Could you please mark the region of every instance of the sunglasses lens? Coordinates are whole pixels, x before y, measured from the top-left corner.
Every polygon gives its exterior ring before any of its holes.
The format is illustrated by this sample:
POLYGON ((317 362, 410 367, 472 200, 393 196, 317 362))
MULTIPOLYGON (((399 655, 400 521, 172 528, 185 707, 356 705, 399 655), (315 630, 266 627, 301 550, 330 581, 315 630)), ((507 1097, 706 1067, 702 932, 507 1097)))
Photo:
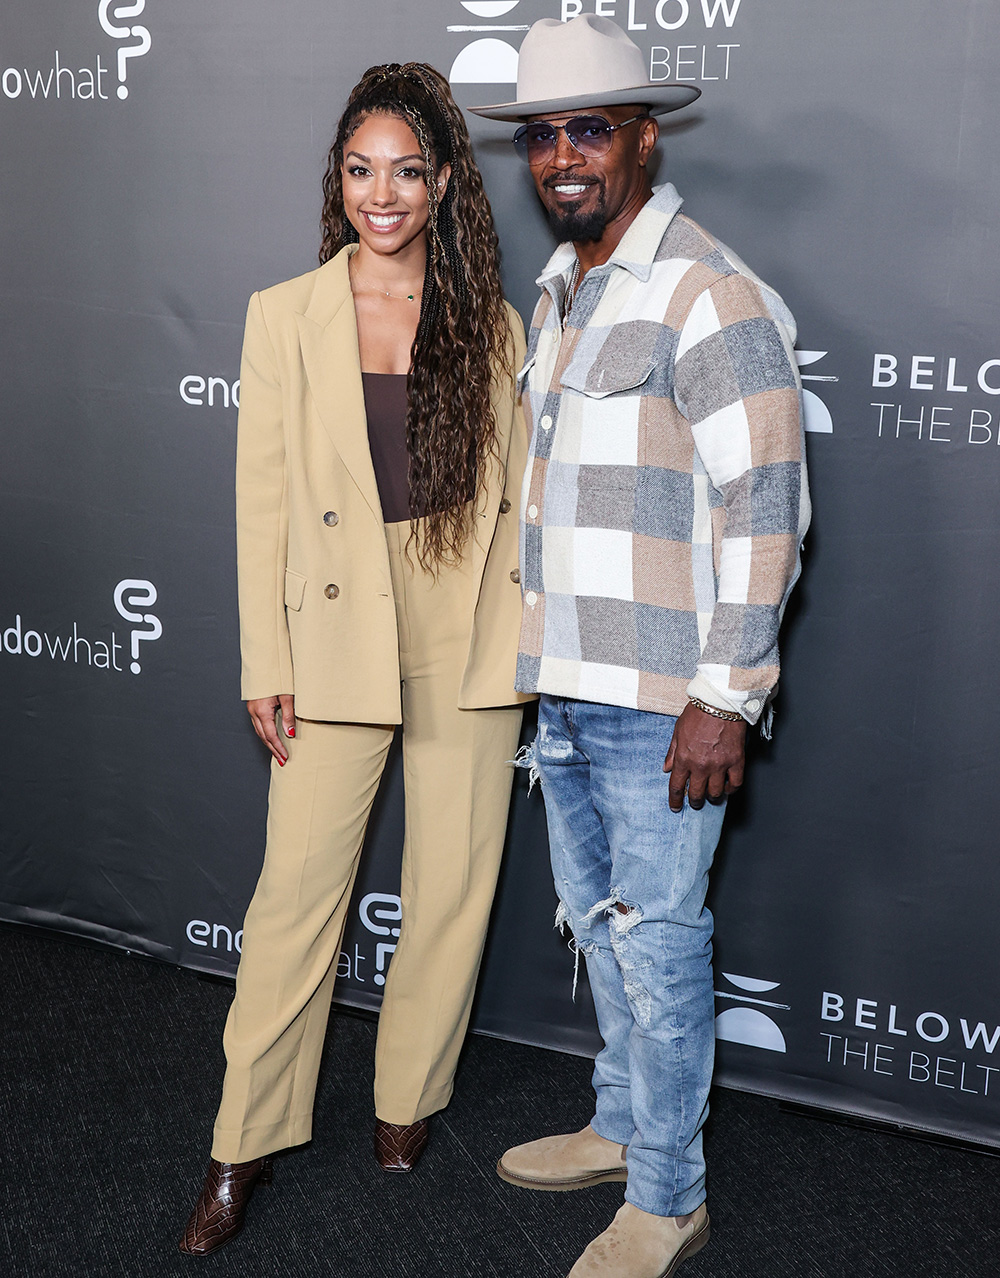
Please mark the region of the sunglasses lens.
POLYGON ((558 137, 557 131, 549 125, 542 123, 528 124, 525 130, 526 134, 525 139, 526 152, 529 163, 536 163, 550 155, 556 146, 558 137))
POLYGON ((513 141, 517 153, 531 165, 537 165, 549 158, 557 146, 559 131, 564 129, 571 144, 581 154, 588 157, 595 157, 605 154, 610 148, 613 136, 613 127, 601 116, 579 116, 571 118, 565 125, 554 126, 543 122, 529 123, 521 126, 514 134, 513 141))
POLYGON ((584 155, 593 157, 605 154, 610 149, 613 133, 607 120, 597 116, 581 116, 572 118, 565 126, 568 137, 574 147, 584 155))

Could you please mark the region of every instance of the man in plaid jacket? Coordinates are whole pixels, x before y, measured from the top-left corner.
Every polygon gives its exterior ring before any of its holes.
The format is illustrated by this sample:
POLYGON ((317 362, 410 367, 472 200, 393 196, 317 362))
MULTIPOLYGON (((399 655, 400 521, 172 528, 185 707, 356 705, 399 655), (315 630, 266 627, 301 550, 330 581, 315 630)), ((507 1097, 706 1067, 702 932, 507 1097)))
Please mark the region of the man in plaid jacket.
POLYGON ((714 1032, 708 875, 729 794, 742 783, 746 726, 768 716, 779 673, 778 631, 809 517, 794 320, 781 299, 720 243, 683 214, 673 186, 652 187, 646 169, 659 132, 654 116, 685 105, 698 93, 687 85, 648 84, 641 51, 609 20, 589 16, 534 24, 521 49, 517 102, 478 110, 489 117, 526 121, 514 136, 560 244, 538 281, 543 291, 532 320, 524 378, 532 443, 521 508, 522 628, 516 687, 541 694, 534 760, 545 797, 560 922, 568 924, 586 961, 604 1046, 595 1063, 596 1114, 583 1131, 534 1140, 505 1153, 497 1169, 508 1182, 535 1189, 572 1189, 611 1179, 627 1180, 625 1206, 573 1266, 571 1277, 663 1278, 709 1239, 701 1137, 712 1071, 714 1032))

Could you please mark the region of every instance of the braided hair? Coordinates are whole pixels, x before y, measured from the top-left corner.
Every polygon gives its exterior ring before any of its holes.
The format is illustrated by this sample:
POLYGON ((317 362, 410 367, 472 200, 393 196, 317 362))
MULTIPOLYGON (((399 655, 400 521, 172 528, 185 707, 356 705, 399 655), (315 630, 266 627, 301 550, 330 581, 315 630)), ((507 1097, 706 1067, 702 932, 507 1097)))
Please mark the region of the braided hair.
POLYGON ((321 264, 360 237, 343 212, 342 164, 346 144, 361 123, 371 115, 384 114, 403 120, 413 130, 424 162, 429 211, 427 229, 428 248, 421 308, 407 379, 408 404, 406 430, 411 528, 410 538, 423 568, 459 561, 472 529, 469 496, 484 486, 488 459, 495 447, 496 423, 490 400, 491 385, 498 374, 511 375, 513 354, 500 276, 498 239, 465 123, 445 78, 426 63, 378 65, 367 70, 352 92, 329 151, 323 187, 321 264), (435 175, 446 162, 452 173, 444 194, 439 198, 435 175), (418 526, 416 511, 428 512, 418 526))

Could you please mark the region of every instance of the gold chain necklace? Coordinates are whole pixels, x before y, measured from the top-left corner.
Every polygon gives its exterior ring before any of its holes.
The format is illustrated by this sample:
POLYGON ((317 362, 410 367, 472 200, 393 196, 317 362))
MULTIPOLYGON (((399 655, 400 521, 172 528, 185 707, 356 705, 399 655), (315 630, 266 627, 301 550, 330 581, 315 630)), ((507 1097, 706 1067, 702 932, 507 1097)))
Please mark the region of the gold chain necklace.
POLYGON ((422 290, 417 290, 413 293, 405 295, 397 295, 372 284, 362 279, 352 270, 350 273, 352 282, 357 284, 370 291, 378 292, 387 297, 396 300, 406 300, 411 301, 415 300, 418 295, 422 294, 422 290))
POLYGON ((562 329, 566 329, 578 286, 580 282, 581 271, 580 260, 576 256, 569 280, 567 284, 563 300, 562 329))

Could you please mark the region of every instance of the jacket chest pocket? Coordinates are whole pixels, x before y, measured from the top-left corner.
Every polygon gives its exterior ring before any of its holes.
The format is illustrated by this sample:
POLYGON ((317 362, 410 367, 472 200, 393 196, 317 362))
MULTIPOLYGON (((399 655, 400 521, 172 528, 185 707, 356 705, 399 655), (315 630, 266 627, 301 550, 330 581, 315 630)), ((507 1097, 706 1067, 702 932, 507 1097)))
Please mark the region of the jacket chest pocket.
POLYGON ((564 372, 561 381, 562 386, 596 399, 601 399, 618 394, 637 394, 647 383, 656 366, 656 361, 649 341, 637 341, 635 347, 631 347, 613 329, 596 353, 588 352, 581 342, 564 372))

